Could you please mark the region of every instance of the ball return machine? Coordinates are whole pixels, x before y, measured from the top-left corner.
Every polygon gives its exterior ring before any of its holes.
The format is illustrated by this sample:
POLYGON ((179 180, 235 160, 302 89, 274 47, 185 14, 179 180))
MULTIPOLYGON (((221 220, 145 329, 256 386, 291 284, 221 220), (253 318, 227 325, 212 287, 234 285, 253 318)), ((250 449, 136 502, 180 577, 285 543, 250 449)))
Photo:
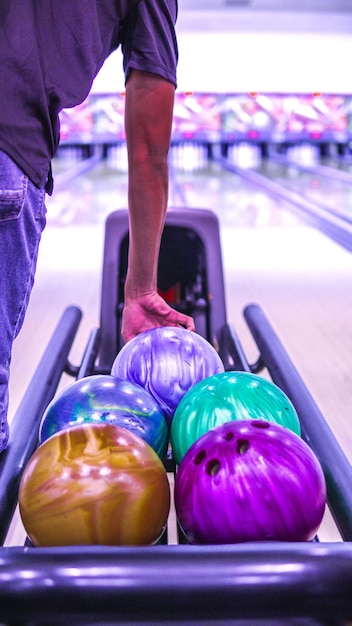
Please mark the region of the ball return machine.
POLYGON ((99 328, 92 329, 79 365, 70 362, 70 351, 79 328, 82 312, 79 307, 71 306, 64 310, 13 419, 9 447, 0 457, 0 623, 9 626, 147 625, 230 626, 272 625, 307 626, 347 624, 352 615, 352 467, 262 309, 255 303, 245 307, 243 314, 259 352, 255 364, 248 361, 235 329, 227 320, 223 271, 218 219, 210 210, 179 208, 168 211, 161 249, 158 284, 161 293, 174 306, 195 317, 197 331, 216 347, 226 369, 259 373, 265 369, 273 380, 291 399, 299 416, 303 437, 318 457, 326 478, 329 508, 342 540, 327 543, 317 540, 306 543, 252 543, 218 546, 193 546, 178 542, 170 543, 168 529, 159 545, 144 547, 82 546, 62 548, 33 548, 29 546, 4 546, 17 506, 19 484, 24 468, 38 444, 39 424, 46 407, 54 396, 64 372, 76 379, 99 373, 108 373, 122 342, 120 333, 128 244, 128 210, 115 211, 106 221, 99 328))

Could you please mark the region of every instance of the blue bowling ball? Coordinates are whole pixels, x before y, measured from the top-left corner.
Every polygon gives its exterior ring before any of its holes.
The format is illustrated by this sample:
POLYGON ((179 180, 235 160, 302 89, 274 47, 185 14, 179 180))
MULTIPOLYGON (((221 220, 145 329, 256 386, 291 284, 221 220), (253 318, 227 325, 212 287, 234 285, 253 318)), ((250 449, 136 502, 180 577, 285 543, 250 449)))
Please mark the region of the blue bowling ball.
POLYGON ((41 421, 39 433, 39 440, 40 444, 56 433, 63 430, 89 423, 107 423, 125 428, 144 439, 155 451, 161 459, 166 455, 169 437, 168 427, 163 414, 155 399, 143 388, 131 382, 109 375, 94 375, 77 380, 61 392, 48 406, 41 421))

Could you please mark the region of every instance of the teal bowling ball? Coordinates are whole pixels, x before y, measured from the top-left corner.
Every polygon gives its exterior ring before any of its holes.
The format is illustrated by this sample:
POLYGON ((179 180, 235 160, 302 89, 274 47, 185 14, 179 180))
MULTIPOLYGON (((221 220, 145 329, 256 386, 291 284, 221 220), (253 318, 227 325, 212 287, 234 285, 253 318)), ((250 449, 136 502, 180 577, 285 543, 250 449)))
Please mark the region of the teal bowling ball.
POLYGON ((39 445, 58 432, 86 424, 105 423, 125 428, 146 441, 162 459, 165 455, 168 447, 169 435, 168 427, 163 414, 154 398, 145 390, 132 382, 109 375, 102 375, 98 374, 79 379, 59 393, 48 406, 42 418, 39 430, 39 445))
POLYGON ((195 385, 183 398, 176 409, 172 422, 170 435, 174 459, 178 465, 192 444, 211 429, 224 423, 236 420, 264 420, 278 424, 287 428, 297 435, 301 434, 300 423, 297 413, 292 403, 285 393, 274 383, 258 375, 245 372, 234 371, 220 373, 209 377, 195 385))

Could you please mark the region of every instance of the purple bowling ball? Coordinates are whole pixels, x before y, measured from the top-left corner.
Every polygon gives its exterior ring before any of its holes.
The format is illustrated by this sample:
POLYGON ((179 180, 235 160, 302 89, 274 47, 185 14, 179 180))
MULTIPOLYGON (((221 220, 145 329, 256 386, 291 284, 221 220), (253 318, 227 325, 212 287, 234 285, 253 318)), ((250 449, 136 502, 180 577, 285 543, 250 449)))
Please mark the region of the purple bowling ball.
POLYGON ((112 366, 111 375, 128 380, 141 386, 153 396, 162 410, 169 425, 178 404, 187 391, 197 383, 211 375, 225 371, 220 357, 213 346, 205 339, 197 333, 182 328, 170 327, 161 327, 143 332, 124 345, 118 354, 112 366))
POLYGON ((239 420, 218 426, 209 431, 194 443, 182 460, 175 481, 175 504, 178 521, 188 541, 194 544, 229 544, 253 541, 309 541, 315 536, 323 519, 326 503, 326 486, 323 471, 314 453, 298 435, 278 424, 256 420, 239 420))

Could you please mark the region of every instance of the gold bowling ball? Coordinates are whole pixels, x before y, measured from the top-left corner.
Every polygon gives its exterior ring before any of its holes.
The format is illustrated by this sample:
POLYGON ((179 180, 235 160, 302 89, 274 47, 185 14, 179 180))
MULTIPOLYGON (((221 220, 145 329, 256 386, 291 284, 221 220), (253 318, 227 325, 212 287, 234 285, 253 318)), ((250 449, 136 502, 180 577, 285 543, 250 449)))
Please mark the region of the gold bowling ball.
POLYGON ((22 477, 19 492, 19 505, 22 521, 29 538, 35 546, 94 545, 150 545, 158 540, 166 526, 170 505, 170 488, 165 468, 156 453, 143 439, 123 428, 107 424, 87 424, 57 433, 40 445, 29 460, 22 477))

